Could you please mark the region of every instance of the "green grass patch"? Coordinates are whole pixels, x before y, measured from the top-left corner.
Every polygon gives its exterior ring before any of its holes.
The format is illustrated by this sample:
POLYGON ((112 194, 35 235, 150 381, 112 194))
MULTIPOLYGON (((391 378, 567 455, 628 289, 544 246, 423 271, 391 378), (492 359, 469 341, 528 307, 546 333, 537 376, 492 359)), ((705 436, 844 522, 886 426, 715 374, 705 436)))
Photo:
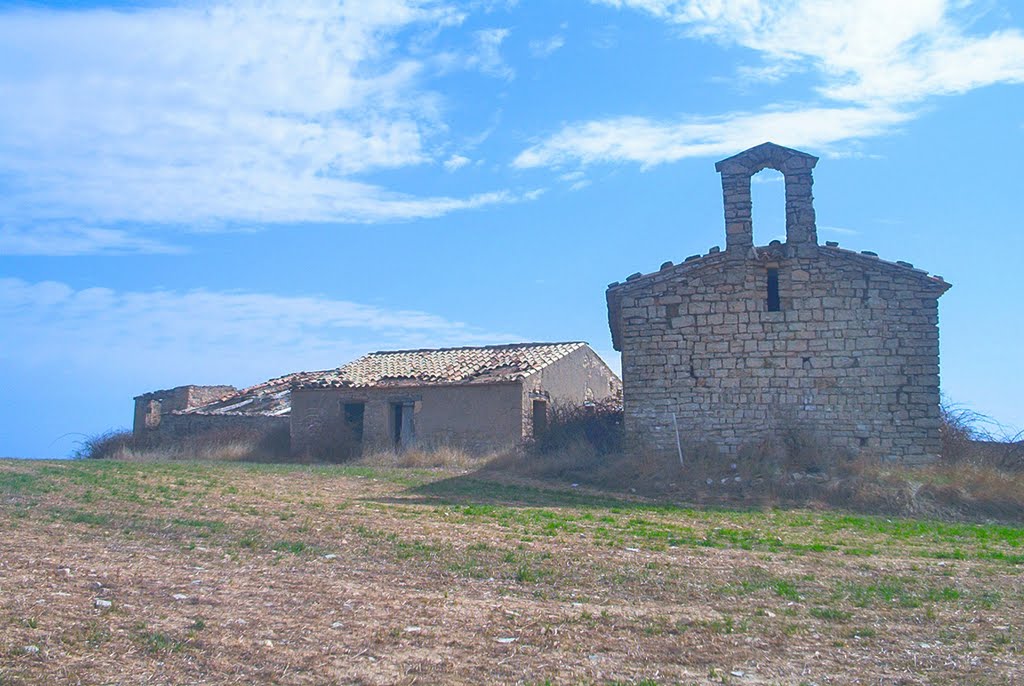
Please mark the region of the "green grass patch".
POLYGON ((170 653, 177 653, 184 649, 187 645, 186 641, 174 638, 162 632, 150 631, 141 628, 136 631, 134 636, 134 640, 142 649, 151 654, 170 653))
POLYGON ((960 600, 961 594, 957 589, 948 586, 940 587, 929 587, 914 579, 892 576, 886 576, 876 582, 867 584, 851 583, 840 583, 833 593, 833 599, 841 601, 847 601, 855 606, 864 608, 882 604, 893 605, 903 608, 914 608, 921 607, 923 603, 954 602, 960 600))
POLYGON ((841 622, 848 621, 852 616, 851 612, 834 608, 818 607, 811 607, 808 612, 814 618, 828 621, 841 622))
POLYGON ((113 525, 113 517, 109 514, 86 511, 69 508, 51 508, 49 511, 54 518, 67 522, 84 524, 92 526, 109 527, 113 525))
POLYGON ((764 569, 759 567, 752 567, 743 571, 735 582, 731 582, 718 591, 724 594, 742 596, 754 594, 764 591, 771 591, 776 595, 787 600, 798 601, 800 597, 796 584, 790 580, 774 576, 764 569))
POLYGON ((0 471, 0 494, 9 495, 20 495, 41 493, 49 490, 49 484, 37 475, 31 473, 7 471, 0 471))
POLYGON ((312 552, 312 548, 302 540, 279 540, 272 545, 271 549, 276 552, 288 552, 297 555, 301 555, 305 553, 312 552))
POLYGON ((178 526, 203 530, 209 533, 214 533, 224 531, 227 526, 225 522, 216 520, 186 519, 177 518, 172 520, 172 523, 178 526))

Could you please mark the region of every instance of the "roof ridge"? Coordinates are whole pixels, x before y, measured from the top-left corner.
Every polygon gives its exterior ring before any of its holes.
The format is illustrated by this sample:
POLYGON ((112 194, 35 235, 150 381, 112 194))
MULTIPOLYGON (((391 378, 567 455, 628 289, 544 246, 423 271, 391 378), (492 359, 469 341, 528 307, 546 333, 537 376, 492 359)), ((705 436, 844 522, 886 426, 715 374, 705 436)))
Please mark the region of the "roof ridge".
POLYGON ((529 347, 554 346, 582 344, 587 345, 586 341, 573 340, 573 341, 529 342, 472 346, 459 346, 440 348, 428 348, 393 350, 381 350, 368 353, 357 359, 361 359, 373 355, 401 354, 431 352, 443 352, 465 350, 490 350, 509 349, 529 347))

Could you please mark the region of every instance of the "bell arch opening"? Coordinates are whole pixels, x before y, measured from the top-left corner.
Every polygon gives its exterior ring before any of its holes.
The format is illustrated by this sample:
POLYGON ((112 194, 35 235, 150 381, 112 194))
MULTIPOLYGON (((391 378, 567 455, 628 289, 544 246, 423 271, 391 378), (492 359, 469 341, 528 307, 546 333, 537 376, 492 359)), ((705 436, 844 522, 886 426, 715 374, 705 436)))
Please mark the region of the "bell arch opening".
POLYGON ((785 191, 785 179, 783 173, 771 168, 766 168, 751 176, 751 216, 752 236, 754 245, 763 246, 775 239, 783 243, 787 240, 786 217, 787 213, 785 191))

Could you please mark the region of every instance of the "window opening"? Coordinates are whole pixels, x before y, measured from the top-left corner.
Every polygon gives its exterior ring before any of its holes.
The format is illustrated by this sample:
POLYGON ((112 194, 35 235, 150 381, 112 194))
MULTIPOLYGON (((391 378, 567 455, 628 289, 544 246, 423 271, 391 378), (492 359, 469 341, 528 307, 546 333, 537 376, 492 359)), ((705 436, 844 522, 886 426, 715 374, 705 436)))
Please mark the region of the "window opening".
POLYGON ((767 268, 767 311, 773 312, 781 310, 781 306, 779 290, 779 272, 778 268, 767 268))

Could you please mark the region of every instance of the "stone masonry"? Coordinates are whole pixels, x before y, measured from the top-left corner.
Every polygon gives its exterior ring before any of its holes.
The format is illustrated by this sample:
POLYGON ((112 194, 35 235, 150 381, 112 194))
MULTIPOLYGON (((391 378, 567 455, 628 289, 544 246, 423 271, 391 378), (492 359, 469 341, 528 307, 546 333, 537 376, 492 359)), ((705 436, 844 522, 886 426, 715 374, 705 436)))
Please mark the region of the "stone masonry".
POLYGON ((158 431, 171 413, 181 412, 200 407, 236 391, 233 386, 221 385, 212 386, 184 385, 175 388, 150 392, 134 397, 133 433, 138 437, 150 432, 158 431))
POLYGON ((834 243, 818 246, 812 195, 812 171, 818 158, 767 142, 716 164, 722 177, 727 249, 712 248, 706 255, 693 255, 677 266, 667 261, 657 273, 632 276, 607 288, 609 319, 615 348, 622 352, 625 422, 628 437, 646 447, 674 451, 676 424, 684 442, 713 445, 727 455, 776 442, 797 431, 839 454, 867 453, 908 462, 926 461, 939 453, 939 381, 937 300, 951 285, 908 263, 882 261, 874 253, 845 250, 834 243), (752 175, 767 167, 784 174, 786 194, 786 241, 756 248, 753 243, 750 185, 752 175))

